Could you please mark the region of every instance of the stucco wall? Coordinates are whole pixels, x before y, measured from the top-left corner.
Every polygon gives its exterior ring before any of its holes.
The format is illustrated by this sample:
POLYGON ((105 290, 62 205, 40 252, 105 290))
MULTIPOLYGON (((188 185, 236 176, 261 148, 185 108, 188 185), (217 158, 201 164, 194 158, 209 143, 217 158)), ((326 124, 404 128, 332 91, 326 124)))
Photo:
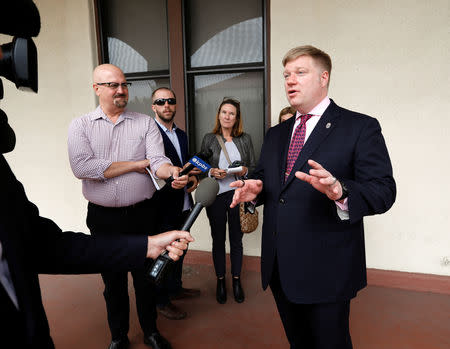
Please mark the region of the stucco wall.
MULTIPOLYGON (((6 97, 0 102, 0 106, 8 115, 10 123, 15 130, 17 138, 16 149, 6 157, 19 180, 23 183, 30 200, 36 203, 40 209, 41 215, 54 219, 65 230, 85 231, 86 202, 81 193, 81 182, 73 176, 69 165, 67 151, 67 129, 71 120, 95 107, 95 96, 90 85, 92 80, 91 75, 96 59, 96 53, 91 4, 88 0, 41 0, 36 2, 41 16, 41 33, 34 40, 38 50, 38 62, 39 90, 37 94, 18 91, 12 83, 2 78, 6 97)), ((13 38, 1 35, 0 43, 8 42, 13 38)))

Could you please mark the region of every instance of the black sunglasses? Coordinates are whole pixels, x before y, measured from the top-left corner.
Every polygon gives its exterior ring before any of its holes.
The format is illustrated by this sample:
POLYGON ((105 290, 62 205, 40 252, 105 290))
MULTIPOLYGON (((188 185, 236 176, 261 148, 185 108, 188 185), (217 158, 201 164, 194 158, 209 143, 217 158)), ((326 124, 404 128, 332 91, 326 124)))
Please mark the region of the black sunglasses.
POLYGON ((176 103, 176 99, 174 98, 158 98, 160 99, 156 99, 153 103, 159 106, 161 106, 165 105, 166 101, 169 105, 175 105, 176 103))

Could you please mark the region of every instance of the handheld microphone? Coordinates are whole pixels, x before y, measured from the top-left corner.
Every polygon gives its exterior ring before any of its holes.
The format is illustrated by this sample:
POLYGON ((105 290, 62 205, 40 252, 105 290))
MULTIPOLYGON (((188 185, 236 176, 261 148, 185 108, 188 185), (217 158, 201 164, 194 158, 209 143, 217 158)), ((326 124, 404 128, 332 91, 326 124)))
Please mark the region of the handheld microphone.
MULTIPOLYGON (((219 186, 216 180, 211 178, 205 178, 200 182, 195 194, 195 199, 196 203, 180 230, 189 231, 201 211, 203 207, 208 207, 213 203, 219 190, 219 186)), ((166 249, 154 262, 147 272, 147 275, 154 283, 159 284, 164 280, 166 275, 173 260, 169 257, 169 253, 166 249)))
MULTIPOLYGON (((185 168, 179 173, 179 177, 187 174, 195 167, 199 169, 203 172, 204 172, 208 171, 211 167, 210 165, 203 160, 201 159, 208 158, 209 158, 208 154, 202 153, 198 153, 198 154, 192 157, 189 161, 189 165, 185 168)), ((171 176, 164 181, 168 184, 171 184, 174 180, 175 179, 171 176)))

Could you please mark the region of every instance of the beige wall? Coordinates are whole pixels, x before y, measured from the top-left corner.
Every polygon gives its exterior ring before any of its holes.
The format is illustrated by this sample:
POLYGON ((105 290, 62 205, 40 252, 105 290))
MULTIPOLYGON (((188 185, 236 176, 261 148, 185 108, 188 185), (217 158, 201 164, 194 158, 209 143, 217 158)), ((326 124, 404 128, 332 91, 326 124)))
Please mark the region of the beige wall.
POLYGON ((382 126, 393 164, 398 191, 397 200, 392 209, 386 214, 365 219, 367 263, 369 267, 392 270, 450 275, 450 265, 444 263, 445 256, 450 259, 449 184, 447 177, 450 170, 448 151, 450 147, 450 129, 448 121, 450 106, 449 82, 450 70, 449 2, 445 0, 435 0, 427 2, 416 0, 382 1, 360 0, 335 1, 327 0, 271 0, 271 85, 272 119, 276 123, 277 113, 287 103, 283 90, 281 58, 290 47, 306 44, 311 44, 323 49, 332 56, 334 67, 331 77, 330 96, 339 105, 377 117, 382 126))
MULTIPOLYGON (((334 66, 331 81, 330 96, 340 105, 377 117, 381 123, 390 152, 398 185, 397 202, 388 214, 366 219, 367 262, 369 267, 394 270, 450 275, 450 265, 444 266, 443 257, 450 258, 449 205, 450 188, 446 176, 450 171, 447 150, 450 146, 449 127, 445 122, 450 108, 449 95, 449 3, 444 0, 435 0, 430 3, 401 0, 392 2, 317 0, 313 1, 271 0, 271 86, 272 120, 275 125, 279 109, 286 105, 281 76, 281 58, 290 47, 303 44, 314 44, 332 55, 334 66)), ((30 199, 38 205, 42 215, 51 217, 64 229, 85 231, 86 202, 81 193, 81 183, 73 175, 68 164, 66 144, 68 126, 71 120, 95 107, 95 97, 90 87, 92 70, 97 59, 92 3, 88 0, 38 0, 37 4, 42 18, 42 34, 35 40, 39 54, 39 91, 37 95, 20 92, 4 79, 5 98, 0 105, 7 113, 18 137, 17 150, 6 156, 16 174, 24 184, 30 199)), ((190 248, 199 250, 211 250, 208 222, 203 212, 191 231, 197 240, 190 248)), ((244 254, 260 255, 260 230, 244 237, 244 254)), ((0 44, 9 41, 10 37, 0 36, 0 44)))
MULTIPOLYGON (((67 129, 71 120, 95 107, 95 99, 91 87, 91 73, 96 59, 91 16, 90 0, 37 0, 36 3, 40 11, 42 25, 40 35, 34 39, 38 50, 38 62, 39 90, 38 94, 26 93, 16 90, 12 83, 3 78, 5 97, 0 103, 1 108, 8 114, 10 123, 15 130, 17 137, 16 149, 6 157, 19 180, 23 183, 29 198, 39 206, 41 215, 54 219, 62 229, 81 231, 85 231, 86 202, 81 193, 81 183, 73 175, 70 169, 67 152, 67 129)), ((0 44, 10 41, 12 37, 0 36, 0 44)))

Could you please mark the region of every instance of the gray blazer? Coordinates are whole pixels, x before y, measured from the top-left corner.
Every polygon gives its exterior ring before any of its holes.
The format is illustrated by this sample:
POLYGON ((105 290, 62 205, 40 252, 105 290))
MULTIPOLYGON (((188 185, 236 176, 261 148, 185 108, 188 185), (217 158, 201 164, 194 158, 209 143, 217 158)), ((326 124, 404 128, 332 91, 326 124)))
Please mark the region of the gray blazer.
MULTIPOLYGON (((255 159, 254 150, 251 138, 249 134, 244 133, 238 137, 233 137, 232 141, 233 141, 237 148, 241 156, 241 160, 248 169, 248 174, 252 173, 255 167, 256 160, 255 159)), ((219 160, 221 149, 219 142, 218 142, 215 134, 211 133, 207 133, 204 137, 202 141, 201 149, 201 153, 209 154, 209 158, 203 159, 206 161, 214 168, 218 168, 219 160)), ((226 140, 222 137, 224 141, 226 140)))

